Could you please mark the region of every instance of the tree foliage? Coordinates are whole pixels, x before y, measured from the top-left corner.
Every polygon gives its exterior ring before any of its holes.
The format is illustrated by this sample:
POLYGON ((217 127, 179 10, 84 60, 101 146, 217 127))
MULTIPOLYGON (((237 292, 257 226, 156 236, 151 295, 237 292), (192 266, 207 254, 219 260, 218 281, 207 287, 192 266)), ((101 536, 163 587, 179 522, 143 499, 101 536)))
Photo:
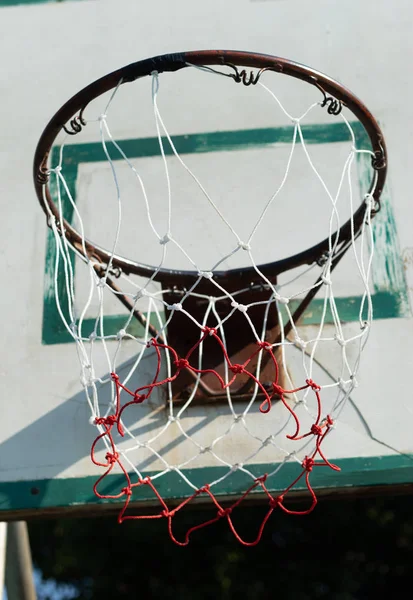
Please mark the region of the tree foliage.
MULTIPOLYGON (((274 598, 281 594, 283 599, 304 600, 316 599, 355 600, 387 598, 410 586, 413 560, 413 515, 411 498, 407 496, 322 501, 311 515, 304 517, 290 516, 276 510, 267 525, 261 543, 253 548, 243 547, 236 542, 225 523, 221 522, 196 532, 186 548, 177 547, 169 540, 165 520, 130 522, 118 525, 115 517, 68 519, 33 521, 29 527, 34 561, 45 577, 76 584, 81 599, 98 598, 102 600, 119 598, 190 599, 261 599, 274 598)), ((260 518, 264 514, 265 506, 251 506, 238 511, 237 519, 246 536, 253 538, 260 518)), ((198 510, 179 516, 182 530, 206 515, 198 510)))

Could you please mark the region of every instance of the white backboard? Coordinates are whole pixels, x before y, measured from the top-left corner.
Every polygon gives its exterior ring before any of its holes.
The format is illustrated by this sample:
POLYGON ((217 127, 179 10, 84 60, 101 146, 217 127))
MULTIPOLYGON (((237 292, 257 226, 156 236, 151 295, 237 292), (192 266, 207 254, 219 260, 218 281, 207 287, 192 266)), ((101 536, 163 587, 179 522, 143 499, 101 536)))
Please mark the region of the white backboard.
MULTIPOLYGON (((0 47, 7 60, 7 77, 3 77, 4 120, 1 139, 2 257, 2 351, 1 370, 3 418, 0 425, 0 509, 7 515, 30 514, 40 509, 64 512, 73 506, 94 508, 97 502, 92 487, 102 471, 90 461, 90 447, 96 435, 82 385, 77 352, 61 321, 56 305, 53 240, 34 192, 31 171, 35 145, 48 120, 66 100, 93 80, 129 63, 163 53, 214 48, 248 50, 282 56, 308 65, 342 82, 369 106, 384 131, 389 153, 389 174, 380 212, 374 221, 375 249, 370 280, 375 318, 358 376, 359 384, 328 439, 328 456, 341 467, 341 472, 316 472, 313 486, 334 491, 378 485, 401 485, 413 482, 413 414, 409 383, 413 352, 411 301, 413 241, 411 231, 410 170, 412 126, 409 114, 412 4, 404 0, 338 3, 332 0, 211 0, 207 3, 152 1, 150 7, 130 0, 120 3, 94 1, 17 3, 0 1, 0 47), (26 43, 16 47, 16 34, 26 43)), ((241 88, 211 75, 177 73, 160 80, 159 101, 162 115, 182 155, 224 210, 230 210, 241 233, 246 236, 259 198, 266 197, 274 187, 271 168, 281 169, 293 127, 262 89, 246 97, 241 88)), ((293 164, 289 182, 275 212, 262 223, 257 250, 258 262, 282 258, 320 241, 324 202, 302 152, 293 164)), ((68 139, 64 159, 73 196, 94 241, 105 245, 110 234, 113 179, 99 140, 99 122, 91 122, 84 130, 82 139, 68 139)), ((152 198, 162 198, 165 187, 151 105, 151 82, 148 77, 133 93, 121 95, 111 114, 112 135, 124 144, 134 165, 138 165, 152 198)), ((186 173, 171 166, 171 181, 184 218, 176 223, 176 237, 189 235, 189 247, 202 271, 210 269, 218 257, 229 250, 227 233, 202 210, 201 195, 186 185, 186 173)), ((320 110, 311 112, 304 126, 313 157, 327 182, 337 176, 332 167, 345 156, 348 140, 347 128, 320 110)), ((144 210, 126 205, 122 254, 133 254, 140 239, 138 260, 148 264, 160 249, 148 238, 144 210)), ((185 420, 185 430, 202 444, 224 431, 227 406, 196 406, 185 420)), ((142 405, 127 424, 142 443, 164 428, 168 417, 160 395, 150 404, 142 405)), ((345 260, 335 290, 349 332, 357 320, 360 291, 345 260)), ((185 463, 192 445, 172 426, 156 448, 172 466, 185 463)), ((295 81, 279 90, 292 115, 301 115, 318 93, 295 81)), ((191 493, 174 471, 159 484, 164 498, 179 498, 191 493)), ((151 451, 129 454, 144 475, 162 471, 162 461, 151 451)), ((216 465, 208 454, 201 454, 188 468, 199 486, 216 465)), ((314 302, 303 318, 303 336, 312 337, 320 317, 321 303, 314 302)), ((264 449, 257 463, 281 464, 289 447, 284 434, 282 450, 264 449)), ((227 436, 224 449, 229 463, 239 462, 238 450, 249 446, 242 434, 235 442, 227 436)), ((126 372, 137 353, 135 347, 126 343, 118 360, 118 373, 126 372)), ((315 375, 326 381, 326 371, 335 369, 334 358, 320 351, 315 375)), ((268 434, 285 425, 281 404, 274 406, 266 426, 268 434)), ((283 489, 294 476, 294 462, 283 467, 273 489, 283 489)), ((366 178, 365 163, 360 159, 352 178, 356 196, 366 178)), ((109 302, 114 334, 118 331, 124 313, 115 300, 109 302)), ((134 186, 127 169, 119 163, 117 172, 126 197, 134 186)), ((151 353, 142 360, 139 378, 151 377, 155 359, 151 353)), ((79 303, 87 276, 75 262, 79 303)), ((185 267, 181 253, 169 254, 169 268, 185 267)), ((225 496, 240 491, 228 478, 218 491, 225 496)), ((224 263, 223 268, 243 266, 240 252, 224 263)), ((154 213, 160 228, 166 223, 161 200, 154 213)), ((263 431, 258 408, 251 420, 252 431, 263 431)), ((135 501, 152 502, 154 497, 144 491, 135 501)), ((86 314, 86 327, 90 327, 96 305, 86 314)), ((112 473, 107 481, 115 490, 118 474, 112 473)), ((103 357, 98 377, 108 376, 103 357)), ((110 392, 101 391, 103 404, 110 402, 110 392)), ((51 158, 58 161, 60 138, 51 158)), ((91 120, 99 116, 98 109, 85 116, 91 120)))

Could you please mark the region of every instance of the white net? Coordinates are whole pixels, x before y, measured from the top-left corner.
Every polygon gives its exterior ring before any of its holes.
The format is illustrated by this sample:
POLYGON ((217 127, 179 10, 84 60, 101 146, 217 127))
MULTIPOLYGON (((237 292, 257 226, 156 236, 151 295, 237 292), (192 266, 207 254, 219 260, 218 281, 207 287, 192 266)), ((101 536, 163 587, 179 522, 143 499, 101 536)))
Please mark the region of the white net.
MULTIPOLYGON (((163 85, 157 72, 151 75, 152 124, 158 148, 150 161, 128 157, 126 145, 111 134, 111 114, 120 92, 120 81, 103 111, 93 115, 89 106, 85 132, 98 131, 104 159, 94 171, 101 178, 100 188, 86 170, 79 175, 89 182, 87 198, 76 198, 65 172, 66 135, 50 169, 60 223, 66 218, 81 234, 83 243, 75 247, 60 231, 54 215, 49 215, 55 243, 55 293, 59 315, 77 350, 85 396, 91 411, 90 421, 97 431, 90 458, 102 472, 94 489, 99 498, 124 502, 119 519, 144 518, 132 502, 158 503, 161 510, 152 517, 167 518, 172 539, 185 545, 192 531, 206 524, 195 525, 179 542, 174 535, 171 522, 190 501, 203 498, 214 504, 217 511, 208 523, 224 518, 241 542, 256 543, 271 512, 277 507, 291 514, 307 514, 317 504, 312 479, 322 465, 326 473, 340 471, 328 456, 330 437, 355 386, 361 353, 368 337, 373 314, 369 288, 373 249, 371 222, 375 173, 360 192, 357 171, 357 158, 373 156, 366 144, 360 145, 352 123, 344 113, 330 116, 347 131, 347 140, 325 156, 309 140, 314 112, 326 119, 326 106, 315 100, 298 117, 288 112, 269 84, 258 82, 255 89, 268 95, 280 122, 289 127, 289 143, 269 144, 263 152, 243 151, 214 154, 210 163, 191 165, 191 156, 180 153, 158 107, 163 85), (230 512, 243 498, 258 491, 268 499, 269 508, 255 540, 244 542, 235 529, 230 512), (272 262, 275 250, 286 256, 327 238, 326 250, 313 262, 274 276, 261 264, 272 262), (128 274, 116 267, 116 256, 127 253, 129 258, 154 267, 147 277, 128 274), (288 492, 304 488, 310 500, 302 510, 289 504, 288 492), (110 259, 104 265, 88 248, 86 238, 109 249, 110 259), (176 268, 194 273, 183 281, 170 275, 161 287, 159 280, 164 272, 176 268), (250 268, 249 275, 236 280, 223 277, 222 273, 241 266, 250 268), (313 292, 317 297, 298 318, 296 310, 306 295, 313 292), (350 218, 350 238, 343 243, 336 232, 350 218), (365 211, 359 225, 351 219, 361 202, 365 211), (219 499, 236 496, 229 508, 223 509, 219 499), (259 168, 270 170, 270 178, 254 175, 259 168), (310 189, 317 198, 317 206, 307 201, 310 189), (177 506, 168 500, 178 497, 184 500, 177 506), (355 318, 348 319, 348 303, 355 318)), ((196 69, 196 74, 209 79, 218 71, 196 69)))

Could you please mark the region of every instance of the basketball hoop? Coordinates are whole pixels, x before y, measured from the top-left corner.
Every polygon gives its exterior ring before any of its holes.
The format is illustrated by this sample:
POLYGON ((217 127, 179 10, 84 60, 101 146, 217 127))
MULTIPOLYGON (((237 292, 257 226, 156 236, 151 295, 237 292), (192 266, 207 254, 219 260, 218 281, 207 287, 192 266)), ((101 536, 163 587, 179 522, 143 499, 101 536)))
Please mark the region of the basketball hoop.
MULTIPOLYGON (((99 498, 123 503, 118 519, 166 518, 170 536, 177 544, 186 545, 193 531, 224 518, 241 544, 256 545, 272 512, 278 508, 289 514, 309 514, 318 502, 310 480, 313 470, 320 466, 339 472, 324 450, 325 442, 355 384, 361 353, 369 333, 373 315, 369 284, 370 268, 374 245, 370 221, 380 209, 380 198, 386 178, 386 147, 380 127, 368 109, 339 83, 317 71, 282 58, 244 52, 202 51, 165 55, 133 63, 94 82, 72 97, 54 116, 42 134, 35 153, 34 174, 36 193, 54 235, 56 250, 55 285, 61 319, 76 345, 81 367, 81 380, 98 434, 92 446, 91 461, 103 471, 93 490, 99 498), (157 106, 164 74, 184 71, 245 88, 246 98, 255 88, 268 93, 293 133, 279 182, 270 196, 262 205, 246 236, 239 233, 239 223, 214 198, 180 154, 157 106), (287 182, 298 144, 302 147, 309 170, 325 198, 325 230, 317 243, 290 255, 258 262, 255 257, 262 224, 275 216, 270 212, 287 182), (140 171, 110 132, 110 114, 124 85, 149 77, 159 160, 163 166, 167 185, 167 227, 160 231, 140 171), (108 246, 92 240, 65 178, 63 163, 65 143, 96 126, 115 186, 118 214, 108 246), (172 225, 184 217, 183 210, 173 204, 166 147, 176 166, 183 169, 226 235, 224 253, 209 263, 209 245, 202 247, 202 264, 183 235, 175 237, 172 225), (136 242, 136 253, 126 256, 117 250, 122 236, 121 211, 123 200, 117 166, 118 159, 133 173, 142 194, 147 230, 160 248, 161 258, 150 263, 140 258, 140 241, 136 242), (348 149, 338 170, 336 191, 332 192, 312 159, 306 143, 305 121, 316 110, 325 118, 339 120, 348 131, 348 149), (362 293, 357 330, 347 334, 335 298, 335 287, 340 278, 338 266, 344 256, 351 256, 362 293), (300 80, 314 89, 314 99, 300 117, 292 116, 269 86, 274 75, 300 80), (233 524, 231 513, 242 501, 259 493, 270 505, 253 542, 244 541, 233 524), (215 506, 216 516, 191 528, 182 541, 174 537, 173 522, 189 502, 203 500, 215 506), (155 405, 164 414, 164 424, 155 436, 142 440, 126 423, 128 413, 155 405), (331 384, 318 381, 314 375, 318 347, 333 347, 342 366, 331 384), (371 178, 357 205, 352 184, 353 159, 361 154, 371 155, 371 178), (203 415, 203 411, 218 410, 220 427, 200 442, 192 428, 186 429, 183 419, 203 415), (182 502, 172 508, 159 490, 158 481, 177 473, 182 480, 182 502), (173 432, 193 449, 175 461, 158 449, 159 439, 173 432), (106 333, 108 291, 124 306, 124 325, 114 335, 106 333), (317 294, 324 298, 317 332, 308 338, 301 319, 317 294), (76 259, 82 263, 89 280, 83 307, 78 307, 73 265, 76 259), (250 482, 234 489, 234 496, 222 502, 219 491, 221 481, 241 473, 250 482), (309 505, 302 510, 292 510, 285 497, 304 482, 309 495, 309 505), (125 377, 116 369, 119 354, 126 343, 135 344, 136 352, 125 377), (207 480, 191 479, 191 465, 198 462, 220 468, 218 475, 207 480), (139 493, 149 488, 160 511, 151 515, 139 513, 139 493), (298 471, 287 486, 278 487, 277 474, 284 463, 296 462, 298 471), (85 334, 83 322, 94 296, 98 306, 93 332, 85 334), (106 476, 117 471, 122 482, 115 494, 100 491, 106 476), (347 114, 352 114, 368 136, 370 147, 359 145, 347 114), (154 456, 162 467, 147 475, 140 457, 130 459, 132 453, 154 456), (96 347, 107 358, 108 372, 106 377, 96 372, 96 347), (51 150, 58 137, 64 136, 58 164, 50 164, 51 150), (141 379, 144 357, 153 356, 154 370, 141 379), (93 104, 109 91, 110 97, 103 112, 96 111, 93 104), (111 390, 110 406, 102 406, 99 393, 105 386, 111 390), (179 269, 167 262, 173 247, 183 262, 179 269), (301 374, 291 373, 291 351, 297 353, 301 374), (69 299, 66 307, 58 300, 62 280, 69 299), (137 321, 144 330, 141 338, 131 333, 131 323, 137 321), (231 266, 232 259, 243 255, 242 266, 231 266), (325 407, 324 395, 334 394, 325 407), (257 428, 249 424, 254 412, 257 428)), ((302 196, 296 211, 312 211, 302 196)), ((264 241, 269 247, 277 244, 277 231, 264 241)), ((210 243, 219 247, 219 233, 210 243)))

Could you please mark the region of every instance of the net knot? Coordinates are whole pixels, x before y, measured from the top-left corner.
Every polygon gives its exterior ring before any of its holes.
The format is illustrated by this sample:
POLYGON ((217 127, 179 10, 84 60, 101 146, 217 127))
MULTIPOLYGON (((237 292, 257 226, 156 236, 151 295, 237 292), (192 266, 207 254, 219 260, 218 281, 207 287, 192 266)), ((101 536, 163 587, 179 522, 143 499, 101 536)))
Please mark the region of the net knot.
POLYGON ((101 122, 106 120, 107 116, 105 113, 103 113, 98 117, 98 121, 101 122))
POLYGON ((120 491, 122 491, 124 495, 129 496, 129 497, 132 496, 132 489, 129 487, 125 487, 120 491))
POLYGON ((136 392, 135 392, 133 396, 133 402, 137 404, 139 404, 143 402, 146 398, 146 395, 142 395, 136 392))
POLYGON ((113 426, 117 421, 117 417, 114 415, 109 415, 106 417, 99 417, 95 419, 95 424, 100 425, 104 425, 113 426))
POLYGON ((209 327, 205 326, 203 329, 203 332, 210 335, 211 336, 216 334, 216 329, 214 328, 209 327))
POLYGON ((272 383, 273 393, 279 395, 281 398, 285 392, 285 391, 281 386, 276 383, 272 383))
POLYGON ((124 337, 125 337, 126 333, 126 330, 124 329, 122 329, 118 331, 117 335, 117 339, 120 340, 124 337))
POLYGON ((170 235, 167 232, 159 241, 159 243, 162 245, 166 245, 171 239, 170 235))
POLYGON ((225 509, 219 509, 217 513, 217 515, 219 518, 226 517, 231 515, 232 509, 233 508, 229 507, 225 509))
POLYGON ((344 339, 337 335, 335 335, 335 339, 337 342, 341 347, 345 347, 347 343, 344 339))
POLYGON ((287 305, 289 302, 289 298, 284 297, 280 296, 276 296, 276 301, 280 303, 280 304, 287 305))
POLYGON ((182 304, 180 303, 175 303, 170 305, 168 304, 166 305, 169 311, 170 310, 182 311, 182 304))
POLYGON ((369 209, 373 209, 375 206, 375 200, 372 194, 367 193, 364 197, 364 201, 366 205, 369 209))
POLYGON ((108 452, 105 456, 105 458, 109 464, 114 465, 112 464, 116 463, 119 457, 119 454, 116 452, 112 453, 108 452))
POLYGON ((347 382, 343 379, 340 377, 338 380, 338 386, 341 391, 346 392, 346 390, 348 382, 347 382))
POLYGON ((245 371, 245 367, 243 365, 239 364, 235 364, 231 366, 230 369, 234 374, 239 374, 244 372, 245 371))
POLYGON ((295 337, 295 342, 300 348, 305 349, 307 345, 307 342, 306 342, 301 338, 298 336, 295 337))
POLYGON ((321 278, 321 280, 324 284, 329 286, 332 283, 330 278, 328 276, 324 275, 322 275, 321 278))
POLYGON ((334 421, 330 415, 327 415, 325 421, 327 428, 331 428, 334 424, 334 421))
POLYGON ((320 391, 321 389, 322 388, 311 379, 307 379, 306 382, 307 385, 314 391, 320 391))
POLYGON ((282 503, 284 499, 284 495, 280 495, 274 498, 273 496, 269 501, 269 504, 270 508, 274 509, 280 506, 282 503))
POLYGON ((302 467, 308 472, 311 472, 315 464, 315 462, 313 458, 309 457, 306 456, 303 461, 302 463, 302 467))
POLYGON ((115 382, 119 381, 119 376, 115 373, 111 373, 111 379, 115 382))
POLYGON ((358 382, 354 374, 350 375, 351 384, 353 388, 353 389, 358 387, 358 382))
POLYGON ((313 424, 310 429, 310 432, 315 435, 320 436, 322 435, 322 427, 316 424, 313 424))
POLYGON ((176 509, 174 509, 170 510, 166 508, 161 512, 162 516, 168 518, 173 517, 176 513, 176 509))
POLYGON ((268 477, 268 474, 266 473, 261 476, 256 478, 255 481, 258 483, 265 483, 268 477))
POLYGON ((232 301, 234 302, 231 302, 231 306, 236 309, 243 313, 246 313, 248 309, 248 306, 236 302, 236 301, 232 301))
POLYGON ((62 167, 63 166, 59 165, 55 167, 50 169, 50 173, 54 173, 57 174, 61 172, 62 171, 62 167))
POLYGON ((89 387, 93 385, 95 381, 95 379, 89 375, 88 377, 83 377, 83 375, 80 379, 81 384, 85 387, 89 387))
POLYGON ((212 279, 213 277, 213 273, 210 271, 198 271, 198 275, 207 279, 212 279))
POLYGON ((180 358, 175 361, 174 362, 174 363, 177 368, 177 369, 181 369, 188 368, 190 365, 188 360, 183 358, 180 358))
POLYGON ((240 241, 239 243, 238 241, 238 247, 246 251, 250 251, 251 249, 251 248, 250 244, 246 243, 240 241))
POLYGON ((270 342, 266 341, 261 341, 257 342, 257 344, 260 348, 265 349, 270 349, 272 348, 272 344, 270 342))

